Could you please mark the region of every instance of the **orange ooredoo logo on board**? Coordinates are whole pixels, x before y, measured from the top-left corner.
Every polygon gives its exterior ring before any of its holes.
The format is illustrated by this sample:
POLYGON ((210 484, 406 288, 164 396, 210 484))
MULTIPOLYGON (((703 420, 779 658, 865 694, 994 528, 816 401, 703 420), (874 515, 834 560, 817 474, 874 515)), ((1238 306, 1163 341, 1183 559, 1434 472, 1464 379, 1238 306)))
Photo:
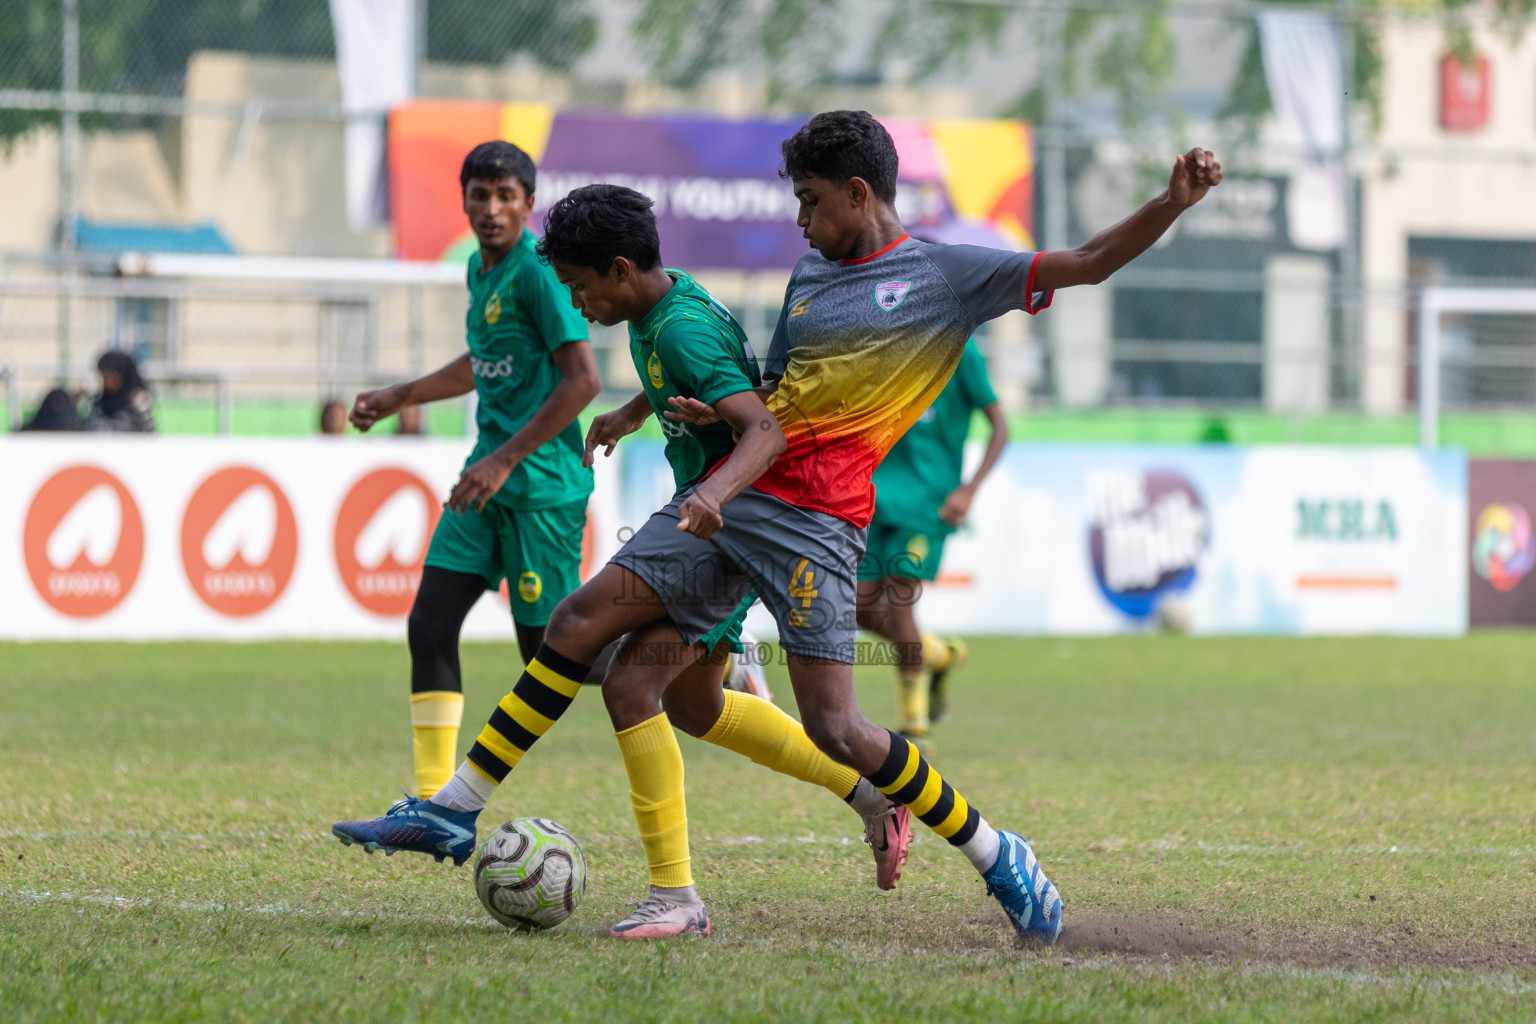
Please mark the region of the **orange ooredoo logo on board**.
POLYGON ((408 613, 413 603, 428 545, 440 512, 440 501, 426 482, 408 469, 389 467, 370 472, 355 483, 340 504, 335 527, 335 554, 337 567, 346 589, 362 608, 379 615, 396 616, 408 613))
POLYGON ((95 617, 113 609, 129 594, 138 576, 143 561, 144 535, 140 509, 123 483, 109 472, 96 466, 79 465, 64 468, 45 481, 31 500, 23 530, 24 557, 32 583, 41 597, 55 610, 74 617, 95 617))
POLYGON ((215 471, 199 485, 188 501, 181 528, 181 556, 188 582, 201 600, 214 611, 236 617, 254 615, 268 608, 282 595, 292 576, 298 553, 298 536, 294 513, 282 489, 269 477, 252 467, 234 466, 215 471))

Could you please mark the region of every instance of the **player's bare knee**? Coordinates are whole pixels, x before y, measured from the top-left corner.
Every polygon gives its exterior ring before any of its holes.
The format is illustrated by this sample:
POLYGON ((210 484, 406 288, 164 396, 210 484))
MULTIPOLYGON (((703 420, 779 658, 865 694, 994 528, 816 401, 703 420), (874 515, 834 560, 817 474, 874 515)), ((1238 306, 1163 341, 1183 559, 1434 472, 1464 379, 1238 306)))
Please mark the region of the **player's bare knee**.
POLYGON ((579 588, 560 601, 554 610, 545 631, 545 640, 558 650, 560 638, 584 635, 595 623, 596 609, 579 588))
POLYGON ((694 737, 702 737, 712 728, 719 717, 715 708, 701 708, 697 700, 690 694, 679 694, 670 689, 662 695, 661 706, 673 726, 694 737))
POLYGON ((601 687, 604 703, 616 728, 622 730, 654 717, 657 709, 657 695, 632 676, 625 673, 610 671, 601 687))
POLYGON ((804 715, 803 725, 808 736, 817 747, 832 760, 842 764, 849 764, 854 758, 853 743, 856 733, 850 720, 839 714, 820 714, 812 712, 804 715))

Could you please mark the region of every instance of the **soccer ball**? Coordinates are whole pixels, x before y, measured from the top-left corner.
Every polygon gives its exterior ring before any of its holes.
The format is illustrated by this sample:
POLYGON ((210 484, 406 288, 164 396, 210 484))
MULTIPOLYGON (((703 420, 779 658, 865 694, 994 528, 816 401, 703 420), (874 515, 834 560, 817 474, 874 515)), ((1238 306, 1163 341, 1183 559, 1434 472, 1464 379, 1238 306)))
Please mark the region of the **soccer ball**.
POLYGON ((488 837, 479 850, 474 869, 475 888, 483 905, 496 920, 511 928, 530 931, 556 927, 574 912, 585 890, 586 870, 585 858, 575 838, 559 824, 544 818, 519 818, 502 824, 488 837))

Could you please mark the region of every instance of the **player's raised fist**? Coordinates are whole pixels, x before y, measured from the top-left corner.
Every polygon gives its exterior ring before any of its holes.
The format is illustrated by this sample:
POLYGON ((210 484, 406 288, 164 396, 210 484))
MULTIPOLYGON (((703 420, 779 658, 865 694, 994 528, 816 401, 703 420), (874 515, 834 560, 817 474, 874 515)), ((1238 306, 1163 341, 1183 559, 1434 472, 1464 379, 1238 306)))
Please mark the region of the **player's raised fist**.
POLYGON ((1201 200, 1210 189, 1222 180, 1221 166, 1211 151, 1196 147, 1177 158, 1169 183, 1168 198, 1177 206, 1186 208, 1201 200))
POLYGON ((357 394, 348 419, 357 430, 365 432, 379 420, 396 413, 404 405, 404 401, 395 388, 391 387, 357 394))
POLYGON ((679 515, 678 530, 689 533, 701 539, 707 539, 715 534, 723 525, 723 518, 719 509, 719 504, 700 492, 700 488, 695 488, 681 503, 678 510, 679 515))

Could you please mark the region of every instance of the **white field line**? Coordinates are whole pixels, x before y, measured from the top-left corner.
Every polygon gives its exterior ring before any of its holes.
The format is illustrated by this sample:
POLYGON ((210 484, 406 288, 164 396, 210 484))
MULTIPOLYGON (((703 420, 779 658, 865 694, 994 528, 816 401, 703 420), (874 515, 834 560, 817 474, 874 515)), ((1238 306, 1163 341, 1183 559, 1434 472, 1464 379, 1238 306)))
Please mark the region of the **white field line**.
MULTIPOLYGON (((456 926, 491 931, 506 930, 491 919, 407 913, 309 909, 283 904, 244 904, 207 900, 172 900, 104 894, 82 894, 24 889, 12 890, 0 889, 0 898, 36 904, 54 903, 91 905, 127 909, 158 909, 193 913, 228 914, 340 922, 379 921, 456 926)), ((1489 989, 1516 996, 1536 992, 1536 984, 1511 975, 1467 974, 1440 976, 1418 971, 1395 977, 1350 970, 1301 968, 1286 965, 1249 963, 1237 969, 1244 976, 1273 976, 1303 980, 1324 980, 1364 986, 1393 987, 1411 986, 1449 990, 1472 988, 1489 989)), ((716 936, 710 944, 798 953, 826 951, 880 958, 904 950, 844 940, 830 941, 796 939, 792 944, 772 936, 745 940, 716 936)), ((1076 970, 1131 970, 1172 975, 1176 966, 1131 964, 1103 954, 1086 957, 1065 956, 1058 960, 1042 959, 1031 965, 1037 968, 1067 967, 1076 970)), ((996 957, 1008 956, 1008 951, 999 948, 996 957)))
MULTIPOLYGON (((1129 852, 1168 853, 1221 856, 1288 857, 1436 856, 1520 859, 1536 859, 1536 847, 1430 847, 1407 844, 1380 844, 1333 847, 1316 846, 1300 841, 1285 843, 1238 843, 1166 838, 1135 840, 1111 838, 1080 846, 1054 845, 1047 841, 1033 841, 1034 848, 1044 856, 1077 857, 1092 854, 1129 852)), ((0 840, 28 840, 40 842, 197 842, 212 843, 337 841, 329 832, 292 832, 261 830, 226 830, 199 832, 122 830, 118 829, 50 831, 13 829, 0 831, 0 840)), ((860 838, 811 834, 795 836, 780 835, 696 836, 691 841, 696 845, 740 846, 753 845, 828 845, 850 847, 863 846, 860 838)), ((636 842, 637 836, 585 833, 577 838, 584 844, 597 845, 636 842)), ((933 839, 920 831, 912 836, 914 846, 933 839)))
POLYGON ((163 909, 186 912, 305 918, 333 921, 385 921, 497 928, 502 927, 490 918, 471 918, 439 915, 341 910, 314 910, 281 903, 265 904, 238 904, 207 900, 164 900, 146 897, 42 891, 28 889, 8 890, 0 889, 0 895, 13 900, 37 903, 55 902, 88 904, 120 908, 163 909))
MULTIPOLYGON (((55 832, 23 830, 0 830, 0 841, 17 839, 41 842, 109 842, 126 841, 149 842, 198 842, 215 843, 238 842, 337 842, 337 838, 329 832, 289 832, 258 830, 227 830, 202 832, 151 831, 104 829, 55 832)), ((790 844, 862 846, 862 840, 845 836, 807 835, 798 836, 710 836, 694 837, 692 842, 726 846, 762 844, 790 844)), ((577 839, 587 845, 638 842, 638 836, 585 833, 577 839)), ((921 843, 925 837, 913 835, 912 843, 921 843)))

